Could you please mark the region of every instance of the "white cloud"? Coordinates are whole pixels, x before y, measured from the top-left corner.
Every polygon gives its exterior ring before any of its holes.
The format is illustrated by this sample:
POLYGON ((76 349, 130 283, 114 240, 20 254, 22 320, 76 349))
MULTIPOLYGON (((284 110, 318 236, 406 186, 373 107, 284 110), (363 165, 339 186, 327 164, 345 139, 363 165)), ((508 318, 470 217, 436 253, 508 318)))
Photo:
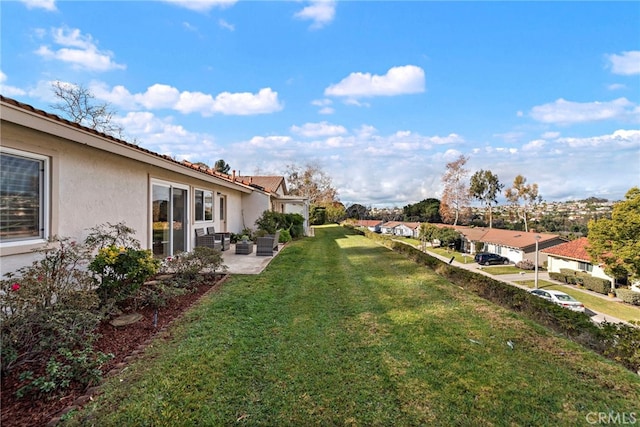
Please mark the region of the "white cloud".
POLYGON ((583 103, 567 101, 563 99, 559 99, 552 103, 542 105, 533 107, 530 113, 531 117, 535 120, 545 123, 568 124, 590 122, 605 120, 638 120, 637 106, 625 98, 619 98, 615 100, 607 102, 593 102, 583 103))
POLYGON ((393 96, 397 95, 421 93, 425 91, 425 73, 421 68, 413 65, 407 65, 390 68, 385 75, 373 75, 369 73, 356 72, 351 74, 338 83, 331 85, 325 89, 325 96, 336 96, 356 98, 362 97, 385 96, 393 96))
POLYGON ((620 75, 633 75, 640 74, 640 51, 626 51, 619 54, 614 54, 606 55, 609 62, 609 66, 611 69, 612 73, 620 75))
POLYGON ((58 28, 52 29, 52 36, 54 43, 63 47, 55 49, 45 45, 39 47, 35 53, 46 59, 56 60, 71 64, 74 68, 95 71, 106 71, 120 69, 126 69, 125 65, 119 64, 113 61, 113 53, 109 51, 100 51, 92 39, 91 35, 83 35, 78 29, 58 28))
POLYGON ((598 147, 603 146, 608 149, 612 149, 631 148, 635 147, 640 148, 640 130, 617 130, 609 135, 605 135, 590 137, 579 138, 575 137, 569 137, 559 138, 555 141, 561 144, 565 144, 570 147, 573 148, 598 147))
POLYGON ((270 148, 281 147, 286 145, 292 141, 291 137, 287 136, 269 136, 265 137, 261 136, 255 136, 247 143, 253 147, 264 148, 270 148))
POLYGON ((214 103, 212 106, 212 112, 227 115, 244 115, 265 114, 280 111, 284 108, 283 104, 278 100, 278 93, 269 88, 263 88, 256 95, 248 92, 240 93, 234 93, 224 92, 216 96, 214 103))
POLYGON ((220 8, 224 8, 229 7, 235 4, 238 0, 163 0, 168 3, 169 3, 191 10, 198 12, 207 12, 216 7, 220 8))
POLYGON ((229 23, 225 20, 223 19, 219 19, 218 21, 218 25, 222 28, 233 32, 234 30, 235 32, 235 26, 229 23))
POLYGON ((310 29, 319 29, 333 21, 335 14, 336 2, 333 0, 312 0, 310 5, 305 7, 294 15, 295 18, 314 21, 313 22, 310 29))
POLYGON ((547 142, 545 140, 541 139, 537 139, 529 142, 523 145, 522 148, 523 151, 538 151, 542 149, 543 149, 547 142))
POLYGON ((21 0, 22 3, 25 4, 28 9, 42 9, 50 11, 56 11, 55 0, 21 0))
POLYGON ((608 90, 612 90, 612 91, 625 89, 627 85, 616 83, 612 84, 609 84, 607 87, 608 90))
POLYGON ((325 121, 318 123, 306 123, 300 127, 295 125, 290 128, 291 132, 298 135, 309 138, 312 138, 324 136, 330 136, 343 135, 347 133, 347 131, 343 126, 331 124, 325 121))
POLYGON ((5 85, 5 81, 7 80, 7 76, 4 72, 0 71, 0 93, 6 96, 11 97, 23 96, 27 93, 25 91, 19 88, 7 85, 5 85))
POLYGON ((161 84, 155 84, 149 87, 144 93, 132 94, 122 86, 116 86, 109 90, 104 84, 95 83, 90 87, 95 96, 118 106, 129 109, 134 109, 143 107, 147 109, 172 109, 185 114, 197 113, 206 117, 216 114, 231 115, 251 115, 272 113, 282 110, 283 106, 278 97, 278 93, 269 88, 264 88, 256 93, 236 93, 224 92, 215 96, 199 92, 180 91, 172 86, 161 84))

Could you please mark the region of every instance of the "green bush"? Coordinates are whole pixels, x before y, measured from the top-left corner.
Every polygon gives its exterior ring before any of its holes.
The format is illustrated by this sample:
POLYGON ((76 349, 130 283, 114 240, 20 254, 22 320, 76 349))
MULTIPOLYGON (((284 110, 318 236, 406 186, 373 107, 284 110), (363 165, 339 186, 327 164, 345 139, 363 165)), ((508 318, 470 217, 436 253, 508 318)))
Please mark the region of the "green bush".
POLYGON ((274 234, 278 230, 287 230, 293 239, 299 238, 304 236, 304 218, 299 214, 287 214, 270 211, 264 211, 260 218, 255 223, 258 228, 257 235, 264 234, 274 234))
POLYGON ((287 229, 282 229, 284 230, 280 230, 279 237, 279 243, 286 243, 290 241, 291 241, 291 235, 287 229))
POLYGON ((629 289, 621 288, 617 288, 615 291, 617 297, 621 299, 625 302, 631 304, 640 306, 640 293, 629 289))
POLYGON ((2 338, 1 355, 1 368, 3 372, 8 372, 16 367, 29 363, 42 363, 51 351, 61 346, 72 348, 86 345, 94 340, 95 336, 93 331, 102 317, 99 307, 99 300, 94 290, 95 282, 86 268, 87 253, 84 247, 67 238, 53 237, 43 249, 36 251, 41 257, 28 266, 6 275, 7 279, 0 281, 0 314, 2 338))
POLYGON ((600 278, 592 277, 586 274, 581 277, 582 283, 585 288, 589 290, 603 294, 608 294, 611 289, 611 285, 610 281, 600 278))
POLYGON ((89 265, 89 269, 97 275, 99 282, 97 292, 104 306, 113 303, 117 305, 130 298, 134 297, 142 284, 159 270, 160 261, 153 258, 151 251, 137 249, 130 247, 118 247, 113 244, 100 249, 89 265))
POLYGON ((220 251, 209 247, 195 247, 193 251, 181 253, 166 260, 160 272, 173 274, 173 282, 179 286, 185 287, 196 286, 203 273, 206 271, 214 274, 219 271, 226 271, 227 266, 223 264, 223 259, 220 251))

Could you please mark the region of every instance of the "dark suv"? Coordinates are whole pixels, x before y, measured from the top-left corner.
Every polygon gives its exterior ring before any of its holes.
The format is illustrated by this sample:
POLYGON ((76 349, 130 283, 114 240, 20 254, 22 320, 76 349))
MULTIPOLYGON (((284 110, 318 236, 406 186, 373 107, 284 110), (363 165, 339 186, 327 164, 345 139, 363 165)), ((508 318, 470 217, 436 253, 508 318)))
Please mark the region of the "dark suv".
POLYGON ((475 262, 482 265, 502 264, 506 265, 510 263, 510 261, 508 258, 492 253, 488 253, 482 252, 484 253, 477 253, 474 258, 475 262))

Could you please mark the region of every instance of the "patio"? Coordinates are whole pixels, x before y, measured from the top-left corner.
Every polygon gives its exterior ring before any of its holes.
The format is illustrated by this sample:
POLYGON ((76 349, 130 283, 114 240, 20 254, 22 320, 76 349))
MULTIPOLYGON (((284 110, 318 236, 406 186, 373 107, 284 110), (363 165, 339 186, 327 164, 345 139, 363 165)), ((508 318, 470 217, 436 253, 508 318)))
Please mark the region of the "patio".
POLYGON ((263 271, 273 258, 279 254, 283 247, 283 244, 279 244, 278 251, 274 251, 274 256, 257 256, 255 252, 246 255, 240 254, 236 254, 235 244, 232 244, 228 250, 222 252, 223 260, 223 264, 228 267, 227 273, 232 274, 259 274, 263 271))

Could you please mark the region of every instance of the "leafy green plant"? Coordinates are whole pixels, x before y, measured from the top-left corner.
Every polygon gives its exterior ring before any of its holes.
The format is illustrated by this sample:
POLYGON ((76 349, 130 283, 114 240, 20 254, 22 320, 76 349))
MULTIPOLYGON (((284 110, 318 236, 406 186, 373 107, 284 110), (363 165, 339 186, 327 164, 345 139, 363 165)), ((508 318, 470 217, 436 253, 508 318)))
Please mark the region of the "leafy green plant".
POLYGON ((99 382, 102 377, 102 365, 112 358, 113 354, 105 354, 101 352, 94 352, 89 346, 81 350, 70 350, 66 348, 59 348, 57 357, 53 355, 46 364, 44 375, 35 378, 32 371, 23 371, 18 378, 25 384, 16 391, 17 398, 22 398, 29 394, 42 395, 47 395, 59 390, 68 388, 74 381, 86 386, 99 382))
POLYGON ((99 249, 97 254, 89 265, 89 269, 95 273, 99 279, 99 286, 97 291, 102 303, 106 305, 112 302, 118 304, 135 295, 139 288, 146 280, 157 272, 160 266, 160 261, 153 258, 151 251, 110 245, 99 249))
POLYGON ((204 272, 215 273, 219 271, 226 271, 227 267, 223 263, 221 251, 206 247, 195 247, 193 251, 181 253, 165 261, 161 271, 164 273, 170 273, 174 275, 174 280, 183 283, 186 287, 197 283, 197 278, 204 272))
POLYGON ((2 337, 2 371, 7 372, 18 366, 28 363, 39 363, 53 350, 61 346, 73 348, 92 341, 94 337, 94 330, 102 317, 99 307, 99 300, 94 290, 95 281, 86 268, 88 252, 84 246, 66 238, 55 237, 42 249, 35 252, 41 257, 30 265, 6 275, 7 279, 0 281, 0 314, 2 337))

